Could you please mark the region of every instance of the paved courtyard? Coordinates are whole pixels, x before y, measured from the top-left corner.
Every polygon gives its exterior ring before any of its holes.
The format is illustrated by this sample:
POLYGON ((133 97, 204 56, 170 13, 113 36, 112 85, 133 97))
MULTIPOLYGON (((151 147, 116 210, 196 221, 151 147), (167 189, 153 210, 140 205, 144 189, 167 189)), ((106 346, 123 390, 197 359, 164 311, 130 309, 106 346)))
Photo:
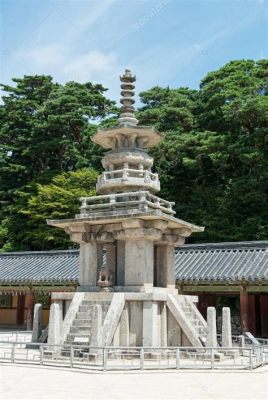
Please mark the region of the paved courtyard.
POLYGON ((253 371, 168 371, 124 372, 98 372, 71 370, 48 367, 37 367, 21 365, 1 364, 0 369, 0 398, 4 400, 15 399, 30 399, 67 400, 86 399, 99 400, 124 399, 128 400, 137 399, 142 400, 149 399, 210 400, 208 399, 226 400, 237 399, 264 400, 268 399, 268 365, 253 371))

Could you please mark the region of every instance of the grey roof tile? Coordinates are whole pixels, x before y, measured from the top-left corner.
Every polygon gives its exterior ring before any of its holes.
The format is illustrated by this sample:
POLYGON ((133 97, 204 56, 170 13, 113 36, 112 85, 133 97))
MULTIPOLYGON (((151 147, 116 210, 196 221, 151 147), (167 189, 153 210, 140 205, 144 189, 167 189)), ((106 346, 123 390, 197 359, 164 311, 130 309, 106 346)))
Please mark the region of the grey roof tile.
POLYGON ((186 245, 182 247, 176 252, 175 261, 175 273, 177 281, 182 283, 221 282, 239 282, 243 281, 247 282, 268 282, 268 241, 260 241, 258 242, 239 242, 229 243, 207 244, 186 245))
MULTIPOLYGON (((215 282, 230 282, 243 281, 253 282, 268 281, 268 241, 262 241, 258 242, 251 242, 186 245, 177 249, 175 259, 175 274, 178 281, 188 283, 215 282)), ((6 285, 10 284, 14 285, 35 284, 63 284, 78 283, 79 257, 79 250, 64 250, 62 251, 24 252, 10 253, 0 253, 0 285, 6 285)))
POLYGON ((79 252, 78 250, 68 250, 66 251, 27 252, 9 253, 0 253, 0 284, 11 284, 15 285, 24 284, 65 284, 76 283, 78 282, 79 252))

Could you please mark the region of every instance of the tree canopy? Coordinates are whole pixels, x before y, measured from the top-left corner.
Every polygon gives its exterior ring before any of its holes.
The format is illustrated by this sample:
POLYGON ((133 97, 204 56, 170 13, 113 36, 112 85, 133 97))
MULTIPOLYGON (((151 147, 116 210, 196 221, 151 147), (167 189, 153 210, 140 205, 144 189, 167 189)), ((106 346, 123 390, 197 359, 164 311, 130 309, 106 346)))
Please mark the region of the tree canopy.
MULTIPOLYGON (((268 122, 268 60, 235 60, 215 71, 208 73, 200 83, 200 89, 154 87, 140 94, 142 106, 136 113, 141 125, 152 125, 164 133, 164 140, 150 152, 155 158, 155 169, 160 175, 162 189, 160 195, 175 202, 178 217, 206 227, 205 233, 192 235, 190 241, 209 242, 267 239, 268 233, 268 122)), ((50 76, 26 76, 20 79, 14 79, 15 86, 2 85, 5 93, 0 110, 0 196, 1 206, 0 245, 7 250, 63 248, 71 245, 64 233, 45 226, 45 218, 74 216, 79 205, 74 197, 93 194, 94 180, 101 168, 100 163, 102 149, 89 140, 100 124, 110 126, 114 124, 116 112, 115 103, 105 98, 105 90, 100 84, 68 82, 64 85, 54 83, 50 76)))

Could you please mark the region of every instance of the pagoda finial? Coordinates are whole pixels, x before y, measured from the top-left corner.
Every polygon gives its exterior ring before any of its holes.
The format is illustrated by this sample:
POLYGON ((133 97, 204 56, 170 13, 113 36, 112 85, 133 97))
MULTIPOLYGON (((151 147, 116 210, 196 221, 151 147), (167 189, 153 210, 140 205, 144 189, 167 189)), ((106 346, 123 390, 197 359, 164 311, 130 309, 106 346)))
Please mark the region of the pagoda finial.
POLYGON ((132 74, 130 70, 126 69, 124 75, 120 76, 121 86, 121 96, 120 103, 122 104, 121 109, 121 113, 119 119, 119 126, 137 126, 138 122, 134 115, 135 107, 134 108, 135 101, 134 97, 135 93, 135 86, 134 82, 136 81, 136 76, 132 74))

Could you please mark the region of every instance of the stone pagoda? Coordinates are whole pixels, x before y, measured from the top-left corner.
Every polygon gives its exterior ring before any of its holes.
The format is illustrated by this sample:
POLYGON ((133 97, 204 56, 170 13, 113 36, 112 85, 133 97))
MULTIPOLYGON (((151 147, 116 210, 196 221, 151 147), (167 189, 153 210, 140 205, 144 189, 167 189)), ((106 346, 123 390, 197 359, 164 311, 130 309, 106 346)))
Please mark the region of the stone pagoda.
POLYGON ((207 325, 195 307, 196 297, 178 295, 175 286, 174 263, 175 247, 183 245, 186 237, 190 236, 192 232, 202 232, 203 228, 176 218, 172 208, 174 204, 155 195, 160 189, 159 174, 152 172, 153 158, 147 153, 147 149, 159 143, 163 137, 153 127, 139 126, 134 114, 134 101, 135 77, 128 69, 121 77, 121 113, 116 127, 99 129, 92 140, 107 150, 102 160, 104 170, 98 179, 96 187, 98 196, 81 198, 80 213, 72 219, 46 221, 50 225, 61 228, 80 246, 80 255, 79 286, 76 293, 54 293, 49 326, 49 342, 58 344, 71 343, 87 343, 92 346, 159 346, 186 345, 201 346, 207 325))

